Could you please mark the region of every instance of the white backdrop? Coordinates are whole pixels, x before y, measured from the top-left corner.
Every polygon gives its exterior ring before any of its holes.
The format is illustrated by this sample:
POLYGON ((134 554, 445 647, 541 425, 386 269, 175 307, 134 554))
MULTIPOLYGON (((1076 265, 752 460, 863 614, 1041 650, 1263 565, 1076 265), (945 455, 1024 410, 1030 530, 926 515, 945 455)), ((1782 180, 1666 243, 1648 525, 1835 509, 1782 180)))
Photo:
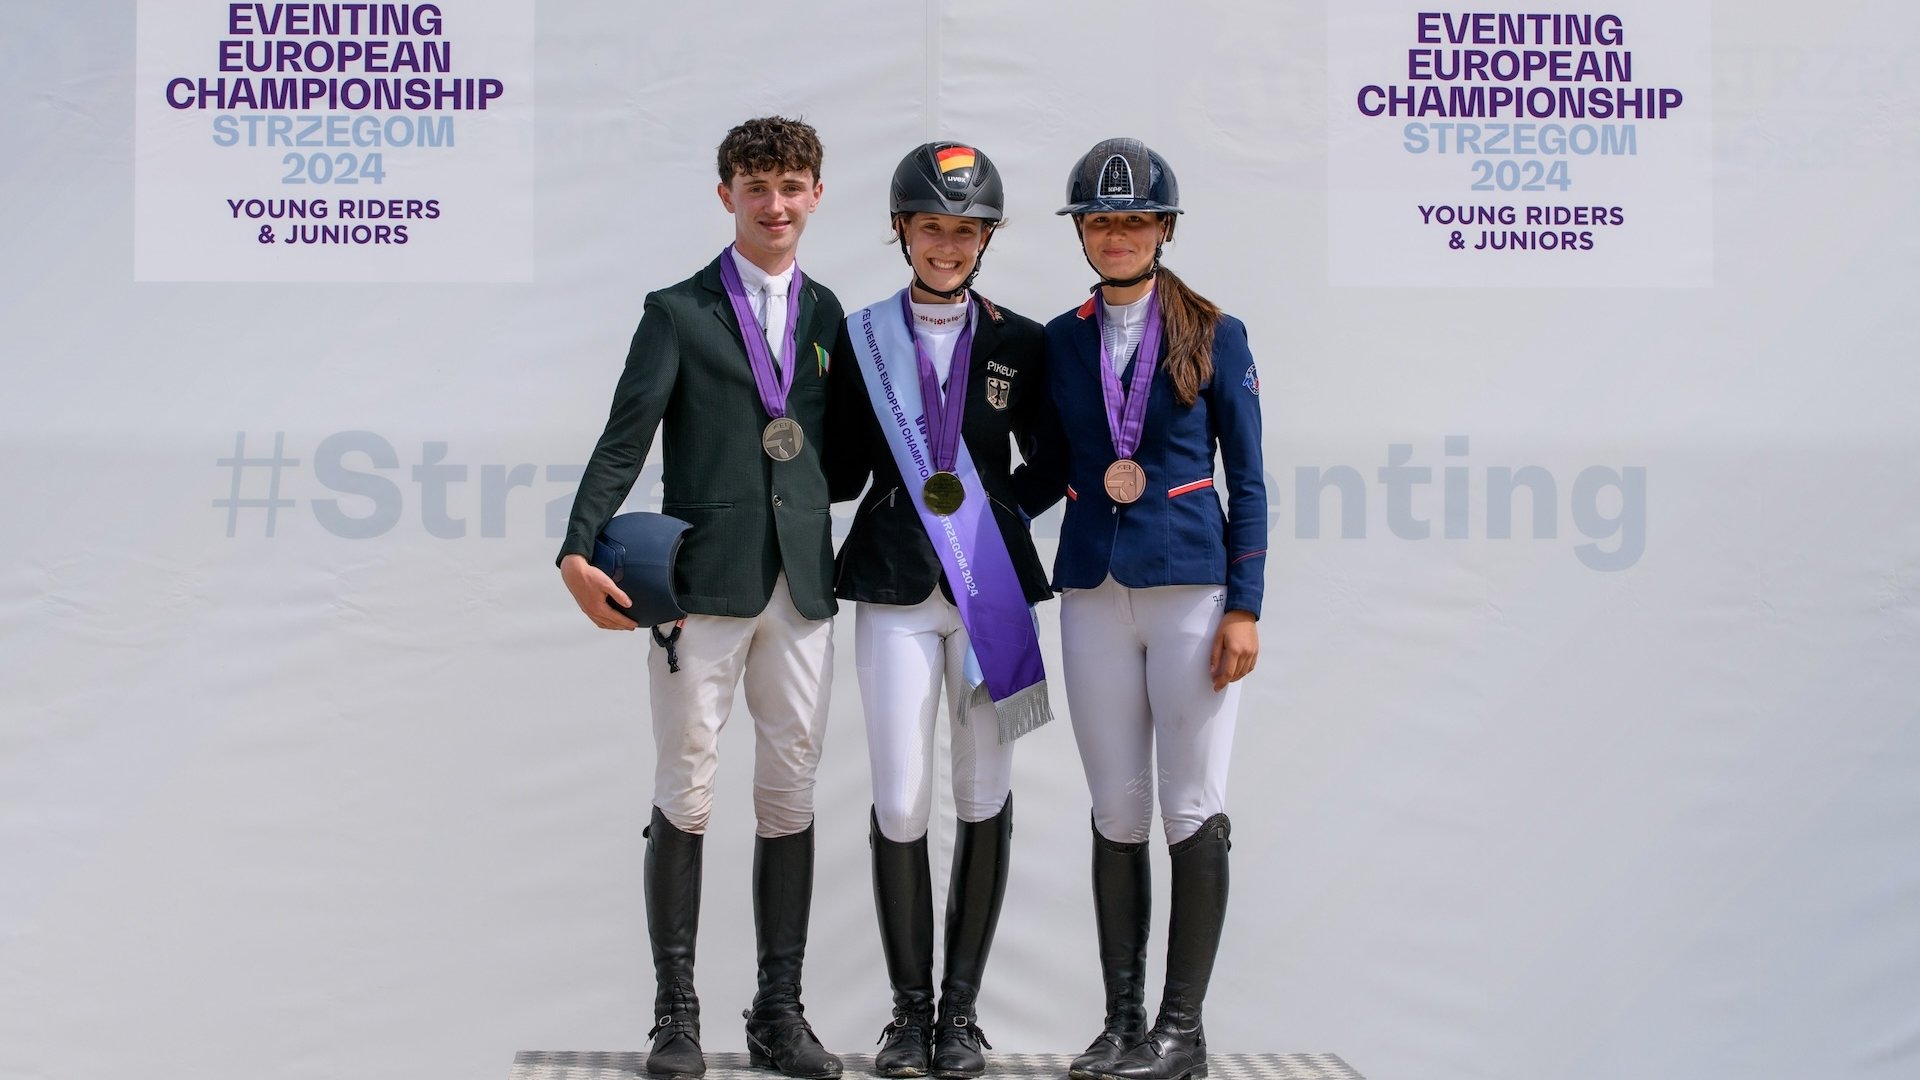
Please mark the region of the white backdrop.
MULTIPOLYGON (((1894 0, 1712 4, 1700 68, 1672 60, 1650 81, 1689 88, 1710 163, 1709 283, 1685 288, 1476 287, 1471 265, 1444 288, 1334 287, 1348 235, 1330 226, 1330 143, 1354 87, 1330 76, 1328 7, 1319 3, 674 5, 550 0, 530 12, 532 72, 502 72, 531 119, 530 232, 499 221, 497 283, 136 282, 136 104, 160 85, 134 73, 141 28, 192 11, 210 64, 225 4, 12 0, 0 10, 0 343, 0 714, 0 1078, 504 1077, 517 1049, 643 1049, 652 992, 639 880, 651 767, 640 638, 591 631, 551 569, 572 475, 591 449, 645 291, 685 277, 731 236, 713 191, 712 146, 746 115, 804 114, 826 141, 825 199, 803 243, 802 265, 854 307, 899 286, 903 269, 885 234, 885 185, 901 153, 938 136, 977 141, 1005 173, 1012 215, 980 282, 994 300, 1041 319, 1077 304, 1090 277, 1056 208, 1069 164, 1100 137, 1138 135, 1174 162, 1188 211, 1168 262, 1248 324, 1262 376, 1273 531, 1261 663, 1246 692, 1233 773, 1234 897, 1207 1024, 1218 1051, 1336 1051, 1372 1080, 1904 1077, 1920 1074, 1920 487, 1915 326, 1920 14, 1894 0), (1518 499, 1509 539, 1488 523, 1489 486, 1530 465, 1547 475, 1546 526, 1518 499)), ((1016 864, 981 1017, 999 1050, 1077 1051, 1101 1009, 1086 873, 1087 798, 1065 721, 1020 744, 1016 864)), ((867 878, 865 753, 846 616, 824 772, 808 1012, 831 1049, 864 1051, 888 1010, 867 878)), ((710 1049, 740 1049, 735 1013, 752 992, 746 724, 733 725, 709 853, 699 972, 710 1049)))

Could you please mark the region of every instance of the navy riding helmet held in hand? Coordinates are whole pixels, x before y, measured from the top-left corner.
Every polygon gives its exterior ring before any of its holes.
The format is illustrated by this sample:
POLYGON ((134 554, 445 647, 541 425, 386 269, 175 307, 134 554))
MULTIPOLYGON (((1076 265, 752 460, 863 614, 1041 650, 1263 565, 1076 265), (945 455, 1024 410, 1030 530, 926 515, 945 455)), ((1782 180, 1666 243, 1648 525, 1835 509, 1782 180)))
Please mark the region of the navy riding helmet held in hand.
POLYGON ((614 582, 628 597, 632 605, 622 609, 609 598, 608 605, 643 627, 673 622, 686 616, 674 591, 674 563, 690 523, 658 513, 634 512, 615 516, 596 539, 591 562, 614 582))

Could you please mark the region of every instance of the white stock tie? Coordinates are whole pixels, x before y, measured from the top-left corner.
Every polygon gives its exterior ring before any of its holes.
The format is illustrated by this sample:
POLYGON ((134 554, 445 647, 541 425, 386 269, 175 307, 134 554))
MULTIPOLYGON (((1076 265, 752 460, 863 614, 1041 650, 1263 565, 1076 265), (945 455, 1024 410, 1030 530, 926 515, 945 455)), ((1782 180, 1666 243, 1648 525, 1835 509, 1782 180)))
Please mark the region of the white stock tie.
POLYGON ((767 341, 776 373, 781 371, 783 339, 786 320, 786 306, 787 300, 784 290, 779 289, 770 281, 759 290, 758 318, 764 335, 767 341))

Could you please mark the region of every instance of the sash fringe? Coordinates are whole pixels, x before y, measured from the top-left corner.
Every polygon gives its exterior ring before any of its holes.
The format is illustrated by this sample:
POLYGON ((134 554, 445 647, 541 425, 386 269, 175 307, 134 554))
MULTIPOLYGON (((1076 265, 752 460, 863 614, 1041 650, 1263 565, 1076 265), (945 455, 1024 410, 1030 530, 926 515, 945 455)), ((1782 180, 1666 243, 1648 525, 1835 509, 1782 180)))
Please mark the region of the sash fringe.
MULTIPOLYGON (((1046 684, 1044 680, 1023 688, 1006 698, 992 703, 998 718, 1000 744, 1010 743, 1053 720, 1046 684)), ((986 687, 983 683, 973 690, 973 699, 976 704, 991 700, 986 687)))

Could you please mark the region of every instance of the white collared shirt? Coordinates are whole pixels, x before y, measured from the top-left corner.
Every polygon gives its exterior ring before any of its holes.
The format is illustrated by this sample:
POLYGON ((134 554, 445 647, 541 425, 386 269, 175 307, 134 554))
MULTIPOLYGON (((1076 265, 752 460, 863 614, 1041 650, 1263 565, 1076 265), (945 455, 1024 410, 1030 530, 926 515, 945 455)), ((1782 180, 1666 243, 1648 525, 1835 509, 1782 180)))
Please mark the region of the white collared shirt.
POLYGON ((953 357, 960 332, 966 324, 971 308, 969 293, 957 304, 926 304, 915 301, 911 303, 914 319, 913 331, 918 338, 927 345, 940 385, 944 388, 948 381, 953 357))
POLYGON ((1102 342, 1111 368, 1116 376, 1123 373, 1143 334, 1149 303, 1156 299, 1151 288, 1142 299, 1125 305, 1105 305, 1105 317, 1102 327, 1102 342))
POLYGON ((797 264, 791 263, 785 271, 776 275, 771 275, 744 257, 735 248, 729 248, 754 313, 769 347, 776 373, 781 370, 782 354, 787 317, 787 295, 797 264))

